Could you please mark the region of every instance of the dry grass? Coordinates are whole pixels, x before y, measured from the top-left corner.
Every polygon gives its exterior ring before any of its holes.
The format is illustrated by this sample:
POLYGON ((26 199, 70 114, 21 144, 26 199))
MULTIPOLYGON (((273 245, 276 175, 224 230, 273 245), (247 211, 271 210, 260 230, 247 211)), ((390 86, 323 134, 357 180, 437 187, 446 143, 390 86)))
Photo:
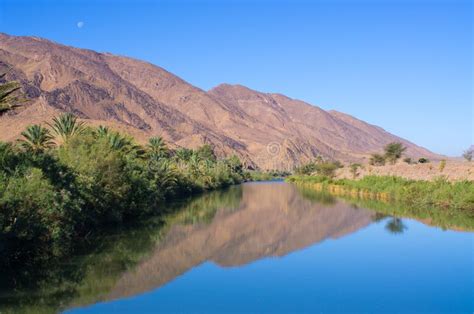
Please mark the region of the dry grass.
MULTIPOLYGON (((402 162, 400 162, 394 165, 376 166, 364 165, 363 168, 359 169, 357 179, 370 175, 381 176, 396 176, 416 180, 426 180, 431 181, 443 177, 450 181, 458 181, 467 180, 474 181, 474 162, 468 162, 453 160, 447 160, 444 168, 441 171, 440 162, 434 162, 423 164, 409 164, 402 162)), ((345 167, 337 171, 337 178, 342 178, 353 179, 353 176, 350 171, 350 167, 345 167)))

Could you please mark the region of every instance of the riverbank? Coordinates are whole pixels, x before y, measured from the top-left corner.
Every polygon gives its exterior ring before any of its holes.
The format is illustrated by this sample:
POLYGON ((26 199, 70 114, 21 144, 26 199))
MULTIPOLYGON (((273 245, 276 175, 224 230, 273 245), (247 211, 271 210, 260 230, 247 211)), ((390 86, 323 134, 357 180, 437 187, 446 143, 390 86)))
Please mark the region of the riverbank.
POLYGON ((474 215, 474 182, 468 181, 450 182, 446 180, 440 179, 433 181, 412 180, 391 176, 367 176, 359 180, 341 179, 332 179, 320 176, 292 176, 286 179, 290 182, 303 185, 322 191, 326 191, 334 195, 347 196, 356 198, 371 199, 387 202, 394 201, 411 207, 420 208, 436 208, 440 209, 465 211, 474 215))
POLYGON ((21 269, 5 269, 0 278, 0 307, 3 313, 60 313, 68 308, 83 306, 105 300, 123 273, 135 267, 142 260, 147 257, 174 225, 191 225, 197 223, 205 224, 212 220, 218 208, 233 208, 238 205, 241 195, 237 186, 228 187, 190 196, 162 206, 163 210, 161 215, 142 217, 128 223, 106 228, 102 228, 97 232, 78 244, 75 248, 74 253, 61 259, 54 258, 34 267, 25 267, 21 269))
MULTIPOLYGON (((153 294, 153 306, 168 311, 193 311, 197 303, 195 298, 183 298, 192 286, 206 287, 211 292, 218 287, 232 300, 238 286, 243 296, 249 285, 234 285, 235 271, 248 269, 246 280, 250 281, 256 276, 254 264, 264 260, 265 283, 275 279, 275 274, 267 270, 268 262, 281 265, 299 255, 297 268, 289 264, 284 276, 271 283, 277 286, 287 279, 288 283, 281 286, 281 296, 287 294, 289 283, 296 290, 301 286, 313 287, 313 278, 324 278, 329 269, 334 274, 346 273, 346 263, 338 263, 343 255, 346 259, 364 258, 353 263, 350 273, 355 274, 354 282, 360 282, 360 266, 372 263, 383 266, 372 277, 378 280, 395 268, 398 277, 412 280, 413 285, 423 281, 429 288, 432 284, 416 277, 402 277, 415 259, 421 270, 412 273, 423 273, 430 279, 433 273, 445 274, 447 279, 452 275, 443 273, 447 256, 463 260, 463 274, 469 269, 470 235, 426 227, 432 225, 458 230, 456 221, 438 221, 444 211, 426 213, 422 224, 401 217, 400 213, 392 215, 389 210, 405 210, 391 203, 360 200, 345 202, 329 194, 280 182, 265 182, 258 184, 243 184, 202 194, 169 206, 169 215, 150 217, 90 240, 88 248, 65 261, 51 263, 43 270, 34 269, 38 274, 27 273, 23 277, 25 286, 20 285, 19 278, 15 278, 15 288, 0 292, 0 307, 4 313, 44 313, 96 311, 130 311, 120 305, 131 301, 134 310, 142 308, 143 296, 153 294), (302 260, 306 260, 307 270, 301 278, 304 282, 293 283, 298 274, 286 276, 299 267, 302 260), (315 258, 324 263, 317 274, 307 276, 308 272, 313 271, 315 258), (442 260, 437 269, 423 269, 435 260, 442 260), (208 279, 219 271, 219 282, 208 279), (330 240, 332 246, 317 246, 330 240), (180 307, 178 301, 187 304, 185 309, 180 307), (182 287, 168 293, 170 287, 182 287), (423 260, 417 260, 421 249, 423 260), (347 237, 352 240, 339 241, 347 237)), ((326 286, 331 286, 335 278, 340 278, 342 287, 347 280, 344 276, 328 276, 326 286)), ((212 293, 206 293, 211 299, 203 306, 202 311, 210 310, 207 304, 212 304, 212 293)), ((255 287, 253 293, 257 296, 267 285, 255 287)), ((318 292, 313 291, 306 301, 310 303, 318 292)), ((375 283, 372 295, 384 283, 375 283)), ((294 308, 291 301, 287 309, 294 308)), ((222 312, 222 306, 214 310, 222 312)), ((337 300, 335 310, 341 301, 337 300)), ((273 304, 273 299, 265 301, 273 304)))
POLYGON ((166 205, 171 201, 205 191, 214 190, 244 181, 250 176, 245 172, 238 157, 232 156, 224 158, 216 156, 211 146, 205 145, 194 150, 185 148, 170 150, 160 137, 151 138, 146 146, 138 145, 134 139, 104 127, 89 127, 77 121, 73 115, 65 114, 55 119, 47 127, 36 125, 27 127, 20 142, 0 144, 0 268, 9 269, 35 265, 57 257, 67 256, 78 243, 107 227, 119 226, 146 216, 159 216, 166 212, 166 205))

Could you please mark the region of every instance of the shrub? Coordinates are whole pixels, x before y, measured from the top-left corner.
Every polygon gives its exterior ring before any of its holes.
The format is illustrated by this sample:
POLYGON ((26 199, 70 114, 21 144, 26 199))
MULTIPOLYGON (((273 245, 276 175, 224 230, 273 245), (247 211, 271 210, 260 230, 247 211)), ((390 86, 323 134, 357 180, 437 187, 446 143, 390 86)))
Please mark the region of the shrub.
POLYGON ((418 159, 418 163, 429 163, 430 162, 429 159, 423 157, 418 159))
POLYGON ((439 167, 439 171, 442 172, 443 172, 444 168, 445 170, 446 163, 446 159, 445 161, 444 159, 440 161, 439 167))
POLYGON ((316 165, 316 173, 319 175, 327 177, 332 178, 335 176, 335 172, 337 169, 342 167, 341 163, 336 161, 337 162, 323 162, 316 165))
POLYGON ((408 164, 412 164, 412 159, 409 157, 407 157, 403 159, 404 162, 408 164))
POLYGON ((217 158, 211 146, 206 145, 196 150, 181 149, 172 154, 160 138, 151 139, 146 148, 136 144, 133 138, 111 131, 105 127, 94 129, 86 128, 71 115, 63 115, 52 124, 57 135, 62 138, 60 146, 53 146, 52 141, 58 142, 57 138, 53 138, 49 130, 40 126, 31 126, 24 133, 23 145, 15 146, 0 142, 0 247, 2 251, 0 266, 25 263, 67 253, 74 241, 106 224, 117 224, 151 213, 161 213, 161 203, 178 195, 188 195, 199 191, 213 189, 241 182, 244 176, 243 166, 238 157, 234 156, 223 160, 217 158))
POLYGON ((353 179, 357 178, 359 174, 358 171, 358 170, 361 166, 362 165, 358 163, 354 163, 350 165, 350 171, 352 175, 353 179))
POLYGON ((294 169, 294 173, 300 175, 309 175, 315 172, 316 172, 317 167, 317 163, 315 162, 309 162, 294 169))
POLYGON ((77 175, 81 188, 82 195, 86 200, 88 209, 87 214, 91 224, 97 224, 102 221, 113 222, 121 221, 124 207, 129 205, 124 202, 131 188, 130 182, 127 177, 125 160, 121 152, 112 148, 106 138, 102 138, 96 139, 91 133, 80 136, 76 136, 70 139, 67 144, 60 147, 58 151, 59 160, 73 169, 77 175))
POLYGON ((385 156, 375 153, 376 154, 372 154, 370 158, 369 163, 371 165, 377 166, 381 166, 385 165, 385 156))

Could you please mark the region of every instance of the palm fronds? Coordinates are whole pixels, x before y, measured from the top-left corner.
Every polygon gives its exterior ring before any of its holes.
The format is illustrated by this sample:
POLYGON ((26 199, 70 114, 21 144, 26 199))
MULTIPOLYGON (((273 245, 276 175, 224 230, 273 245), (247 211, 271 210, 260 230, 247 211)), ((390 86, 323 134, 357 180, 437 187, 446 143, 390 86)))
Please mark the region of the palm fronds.
MULTIPOLYGON (((18 104, 24 100, 16 92, 22 87, 17 81, 5 82, 7 83, 0 84, 0 115, 19 106, 18 104)), ((4 78, 6 74, 5 73, 0 75, 0 79, 4 78)))
POLYGON ((53 117, 53 123, 47 123, 52 129, 55 134, 61 138, 64 143, 73 136, 78 134, 82 134, 85 130, 84 122, 77 121, 77 117, 70 113, 65 113, 57 117, 53 117))
POLYGON ((54 145, 53 139, 54 139, 49 130, 39 125, 31 125, 24 131, 20 134, 24 137, 19 140, 20 146, 27 151, 33 152, 34 153, 38 153, 53 147, 54 145))

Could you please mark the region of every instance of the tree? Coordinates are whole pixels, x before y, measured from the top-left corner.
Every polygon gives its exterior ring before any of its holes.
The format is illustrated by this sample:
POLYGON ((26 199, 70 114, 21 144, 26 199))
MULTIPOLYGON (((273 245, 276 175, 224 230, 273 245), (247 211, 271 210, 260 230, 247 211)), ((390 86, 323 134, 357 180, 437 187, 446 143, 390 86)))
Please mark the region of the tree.
POLYGON ((70 113, 65 113, 57 117, 53 118, 53 123, 48 123, 48 124, 56 135, 61 137, 62 141, 65 142, 72 137, 78 134, 82 134, 85 131, 84 122, 78 122, 77 117, 70 113))
POLYGON ((147 145, 148 152, 148 156, 153 159, 157 159, 165 158, 169 156, 169 150, 166 145, 162 137, 151 137, 147 145))
POLYGON ((224 160, 225 164, 228 166, 231 172, 241 175, 243 175, 243 165, 240 159, 235 155, 233 155, 224 160))
POLYGON ((21 147, 27 151, 35 153, 39 153, 44 151, 54 146, 53 137, 49 130, 39 125, 31 125, 24 131, 20 134, 25 138, 19 140, 21 147))
POLYGON ((218 159, 217 158, 213 149, 211 145, 207 144, 205 144, 197 149, 196 152, 196 153, 200 158, 204 160, 208 160, 214 162, 218 159))
POLYGON ((174 193, 176 189, 178 182, 176 170, 172 162, 168 159, 163 158, 159 160, 155 159, 151 159, 149 163, 149 170, 152 177, 151 181, 156 190, 160 192, 162 198, 165 199, 174 193))
POLYGON ((370 158, 369 163, 371 165, 377 166, 381 166, 385 165, 385 156, 384 156, 380 154, 374 153, 376 154, 372 154, 370 158))
POLYGON ((189 161, 194 152, 193 150, 186 148, 180 148, 176 150, 174 154, 175 159, 179 161, 189 161))
POLYGON ((350 165, 350 171, 353 177, 353 179, 357 178, 358 174, 359 176, 358 170, 361 166, 362 165, 358 163, 354 163, 350 165))
POLYGON ((325 176, 331 178, 335 177, 335 171, 343 166, 337 161, 335 162, 323 162, 316 165, 316 172, 318 175, 325 176))
POLYGON ((386 227, 386 230, 393 234, 400 234, 404 232, 407 228, 406 226, 400 218, 392 217, 387 223, 385 229, 386 227))
POLYGON ((9 143, 0 142, 0 174, 2 171, 11 174, 15 171, 14 170, 15 166, 18 160, 13 148, 13 145, 9 143))
POLYGON ((388 143, 384 148, 386 161, 387 159, 391 164, 395 164, 397 160, 401 158, 403 153, 406 149, 406 147, 404 147, 402 143, 398 142, 388 143))
MULTIPOLYGON (((10 81, 12 82, 8 82, 0 84, 0 116, 8 111, 20 106, 17 104, 23 101, 18 94, 17 91, 20 90, 21 86, 18 82, 14 81, 10 81)), ((3 79, 6 75, 6 73, 0 75, 0 79, 3 79)))
POLYGON ((474 146, 471 146, 470 148, 463 153, 463 157, 469 162, 471 162, 473 160, 474 156, 474 146))

